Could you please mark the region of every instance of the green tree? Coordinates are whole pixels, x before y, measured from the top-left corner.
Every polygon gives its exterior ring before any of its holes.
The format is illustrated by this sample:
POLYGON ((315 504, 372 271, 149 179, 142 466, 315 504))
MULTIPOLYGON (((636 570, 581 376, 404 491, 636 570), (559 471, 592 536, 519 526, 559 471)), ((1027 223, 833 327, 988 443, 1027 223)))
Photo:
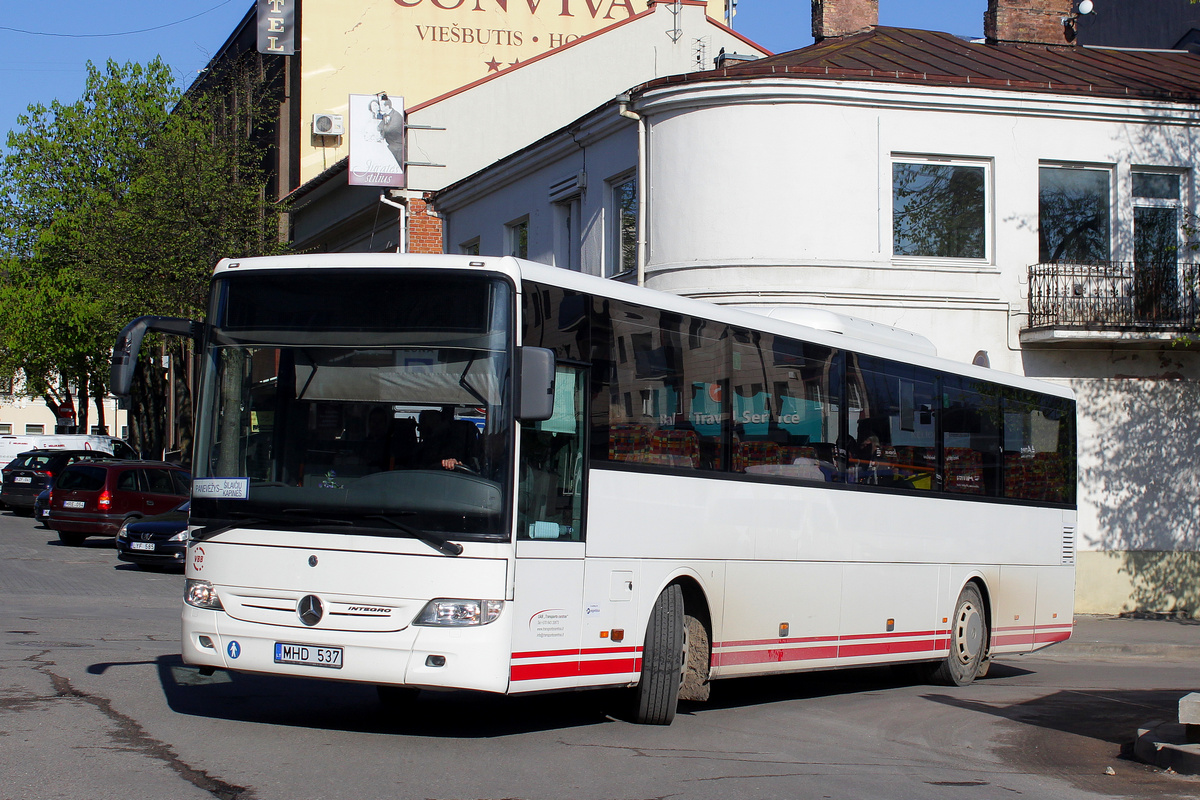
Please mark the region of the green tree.
MULTIPOLYGON (((33 106, 20 120, 25 129, 9 134, 9 152, 0 168, 0 227, 6 249, 0 281, 0 369, 24 372, 29 386, 45 396, 52 410, 69 399, 71 386, 82 398, 93 397, 99 410, 107 390, 108 359, 117 333, 129 319, 145 314, 202 317, 211 269, 220 257, 279 253, 279 209, 268 196, 269 126, 279 111, 272 83, 254 62, 234 64, 223 76, 180 98, 166 66, 158 59, 147 66, 109 62, 104 72, 90 65, 84 97, 72 105, 33 106)), ((170 354, 178 366, 174 414, 183 435, 171 444, 190 450, 190 342, 166 337, 146 340, 130 411, 130 435, 138 449, 159 453, 168 442, 165 376, 159 358, 170 354)))

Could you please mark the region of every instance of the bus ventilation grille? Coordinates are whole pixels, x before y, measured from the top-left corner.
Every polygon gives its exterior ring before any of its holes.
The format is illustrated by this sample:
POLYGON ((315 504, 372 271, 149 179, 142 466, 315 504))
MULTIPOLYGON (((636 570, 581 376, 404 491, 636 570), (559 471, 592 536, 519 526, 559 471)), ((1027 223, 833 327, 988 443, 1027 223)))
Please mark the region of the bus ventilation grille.
POLYGON ((1075 527, 1064 527, 1062 537, 1062 564, 1067 565, 1073 565, 1075 562, 1075 527))

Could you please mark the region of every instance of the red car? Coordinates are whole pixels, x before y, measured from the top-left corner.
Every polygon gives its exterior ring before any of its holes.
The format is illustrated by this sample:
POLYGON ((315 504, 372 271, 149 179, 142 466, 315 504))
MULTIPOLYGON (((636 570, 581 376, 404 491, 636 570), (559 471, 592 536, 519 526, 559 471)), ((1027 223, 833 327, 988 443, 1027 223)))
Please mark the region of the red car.
POLYGON ((50 496, 49 515, 44 523, 58 532, 60 541, 68 545, 79 545, 88 535, 114 536, 125 522, 159 514, 174 508, 190 495, 191 475, 180 466, 163 462, 141 461, 83 463, 70 465, 60 473, 50 496))

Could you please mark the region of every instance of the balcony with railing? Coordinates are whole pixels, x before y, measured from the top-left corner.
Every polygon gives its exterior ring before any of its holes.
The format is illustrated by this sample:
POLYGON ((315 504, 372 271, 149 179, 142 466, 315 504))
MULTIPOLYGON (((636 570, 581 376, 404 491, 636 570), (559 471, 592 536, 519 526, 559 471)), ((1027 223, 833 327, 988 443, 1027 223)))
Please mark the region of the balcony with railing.
POLYGON ((1032 265, 1029 269, 1029 318, 1019 337, 1024 345, 1143 343, 1150 344, 1173 339, 1197 330, 1199 305, 1197 281, 1200 276, 1200 264, 1169 262, 1150 264, 1130 262, 1105 262, 1096 264, 1045 263, 1032 265))

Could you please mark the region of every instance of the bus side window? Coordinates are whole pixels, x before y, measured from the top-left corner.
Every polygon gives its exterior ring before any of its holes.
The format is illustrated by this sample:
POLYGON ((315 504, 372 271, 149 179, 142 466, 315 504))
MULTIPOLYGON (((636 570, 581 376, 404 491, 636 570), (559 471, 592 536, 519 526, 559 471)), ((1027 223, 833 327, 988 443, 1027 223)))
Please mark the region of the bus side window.
POLYGON ((560 363, 556 370, 554 415, 548 420, 522 424, 520 444, 521 448, 518 470, 518 538, 583 541, 583 425, 585 370, 560 363))

